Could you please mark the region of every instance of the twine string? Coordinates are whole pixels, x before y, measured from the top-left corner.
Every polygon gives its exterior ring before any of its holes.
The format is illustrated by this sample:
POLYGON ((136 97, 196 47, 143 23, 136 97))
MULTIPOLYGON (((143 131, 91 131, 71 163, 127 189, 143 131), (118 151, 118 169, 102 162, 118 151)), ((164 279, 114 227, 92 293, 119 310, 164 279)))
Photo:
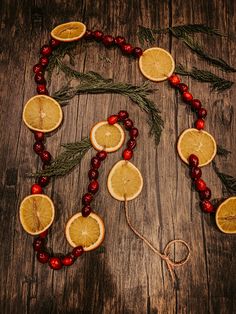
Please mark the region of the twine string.
POLYGON ((171 276, 173 282, 175 282, 176 281, 174 269, 176 267, 182 266, 183 265, 189 260, 190 256, 190 248, 189 246, 184 240, 176 239, 169 242, 164 249, 163 253, 162 253, 158 250, 141 234, 135 229, 131 223, 128 213, 128 208, 126 196, 124 196, 125 198, 125 207, 124 205, 125 210, 125 214, 127 223, 130 228, 138 237, 144 241, 147 246, 156 254, 161 257, 161 259, 165 261, 166 263, 167 268, 171 276), (176 243, 180 243, 184 245, 187 249, 187 255, 181 260, 176 262, 172 260, 169 256, 169 250, 171 245, 176 243))

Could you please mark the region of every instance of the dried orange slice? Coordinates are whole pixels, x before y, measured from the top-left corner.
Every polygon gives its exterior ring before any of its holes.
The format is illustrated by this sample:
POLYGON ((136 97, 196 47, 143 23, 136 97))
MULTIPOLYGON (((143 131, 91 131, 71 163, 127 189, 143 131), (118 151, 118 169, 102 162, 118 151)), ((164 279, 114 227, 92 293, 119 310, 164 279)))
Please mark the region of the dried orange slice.
POLYGON ((236 197, 231 197, 227 199, 222 203, 221 203, 217 210, 215 220, 216 218, 216 223, 218 227, 222 232, 230 234, 235 234, 236 232, 236 197))
POLYGON ((140 70, 144 76, 150 80, 155 81, 163 81, 167 79, 173 74, 175 67, 175 63, 173 58, 169 52, 161 48, 157 47, 153 47, 146 50, 145 50, 139 60, 139 66, 140 70))
POLYGON ((29 99, 24 108, 23 113, 23 120, 26 125, 32 130, 44 132, 50 132, 56 129, 60 125, 62 121, 63 115, 61 107, 57 101, 50 97, 45 95, 38 95, 29 99))
POLYGON ((116 124, 111 125, 106 121, 102 121, 93 126, 90 133, 90 140, 94 148, 99 151, 104 150, 107 152, 112 152, 116 151, 122 146, 125 139, 125 135, 124 131, 120 125, 116 123, 116 124))
POLYGON ((52 200, 48 196, 41 194, 33 194, 35 195, 30 195, 24 198, 20 205, 20 220, 23 227, 26 232, 32 235, 36 235, 41 233, 50 227, 54 219, 55 211, 54 206, 52 200))
POLYGON ((185 130, 180 136, 178 140, 177 147, 178 153, 180 157, 184 162, 188 164, 188 159, 191 154, 196 155, 199 159, 199 166, 204 166, 208 164, 212 161, 216 154, 217 148, 216 143, 213 137, 207 132, 202 130, 200 131, 194 128, 190 128, 185 130))
POLYGON ((84 218, 80 212, 70 218, 66 226, 66 237, 69 243, 72 247, 81 246, 83 247, 85 251, 90 251, 95 249, 100 246, 104 239, 105 233, 105 227, 103 222, 101 218, 96 214, 92 212, 88 217, 84 218))
POLYGON ((131 200, 137 197, 141 192, 143 185, 143 179, 141 174, 139 170, 129 161, 121 160, 115 164, 108 175, 107 186, 110 193, 115 199, 122 201, 127 200, 131 200))
POLYGON ((51 35, 53 38, 63 42, 68 42, 77 40, 82 37, 85 33, 86 31, 86 27, 83 23, 73 21, 75 22, 70 22, 58 25, 51 31, 51 35))

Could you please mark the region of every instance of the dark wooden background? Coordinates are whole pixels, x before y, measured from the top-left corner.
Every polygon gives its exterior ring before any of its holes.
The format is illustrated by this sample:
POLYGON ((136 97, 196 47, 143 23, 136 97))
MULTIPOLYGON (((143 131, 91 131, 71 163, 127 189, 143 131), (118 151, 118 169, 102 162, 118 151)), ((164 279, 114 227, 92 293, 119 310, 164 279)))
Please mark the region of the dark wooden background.
MULTIPOLYGON (((224 38, 213 38, 202 35, 196 36, 208 52, 225 59, 236 68, 235 30, 236 20, 234 0, 227 0, 125 1, 65 1, 61 0, 43 1, 25 1, 3 0, 0 5, 1 19, 1 35, 0 58, 1 62, 0 167, 0 229, 0 313, 130 313, 236 313, 236 265, 235 260, 236 236, 223 234, 215 227, 214 218, 204 214, 199 209, 197 196, 191 189, 186 167, 178 158, 175 147, 178 136, 182 130, 192 126, 193 116, 166 82, 150 85, 159 89, 152 98, 161 111, 165 126, 159 147, 155 147, 153 139, 148 139, 148 129, 145 115, 126 98, 118 95, 84 95, 74 99, 64 110, 64 124, 55 135, 48 139, 47 146, 54 156, 59 152, 60 143, 77 141, 88 134, 92 125, 123 108, 129 111, 140 131, 139 145, 133 161, 142 172, 145 184, 140 197, 130 203, 131 218, 136 227, 152 241, 157 248, 163 249, 167 242, 175 238, 185 239, 191 247, 191 261, 176 271, 180 281, 179 290, 173 288, 168 272, 158 256, 154 255, 127 227, 122 204, 112 199, 106 188, 105 180, 110 169, 120 156, 120 152, 111 155, 104 165, 101 177, 101 190, 95 201, 95 206, 105 222, 106 228, 105 251, 101 253, 94 252, 84 255, 70 268, 56 273, 36 261, 31 245, 33 239, 23 231, 19 222, 18 211, 19 203, 29 192, 33 180, 26 177, 26 173, 36 169, 40 164, 32 151, 33 136, 21 120, 24 103, 35 94, 32 67, 37 61, 39 49, 49 38, 50 31, 55 25, 68 21, 76 20, 83 21, 89 28, 102 30, 113 35, 123 34, 132 44, 140 45, 136 33, 139 25, 155 28, 160 28, 187 23, 204 23, 217 28, 229 36, 224 38)), ((226 160, 217 158, 217 164, 222 171, 236 175, 235 159, 236 143, 235 87, 223 93, 210 92, 209 86, 186 78, 192 92, 201 100, 208 110, 207 129, 216 138, 217 142, 234 153, 226 160)), ((93 152, 89 151, 80 166, 67 176, 56 180, 46 189, 46 193, 54 199, 57 211, 49 243, 55 252, 68 251, 69 247, 64 236, 64 226, 69 217, 80 208, 80 200, 87 184, 86 170, 93 152)), ((82 71, 92 70, 118 81, 140 84, 144 79, 138 69, 137 62, 121 56, 118 50, 108 50, 94 43, 79 45, 75 68, 82 71), (104 57, 111 59, 112 63, 104 62, 104 57)), ((210 71, 235 81, 235 74, 226 74, 202 61, 188 50, 182 43, 167 35, 160 35, 157 41, 157 45, 169 50, 178 63, 190 68, 194 66, 210 71)), ((221 185, 212 168, 208 165, 202 172, 216 198, 222 196, 221 185)), ((66 82, 61 77, 54 76, 51 91, 55 91, 66 82)))

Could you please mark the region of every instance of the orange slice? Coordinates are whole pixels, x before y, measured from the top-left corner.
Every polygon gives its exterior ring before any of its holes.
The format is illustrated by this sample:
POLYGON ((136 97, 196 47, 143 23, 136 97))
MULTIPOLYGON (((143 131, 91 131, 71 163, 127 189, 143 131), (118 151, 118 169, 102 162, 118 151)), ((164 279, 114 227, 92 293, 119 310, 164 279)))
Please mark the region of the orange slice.
POLYGON ((188 164, 188 159, 191 154, 196 155, 199 159, 199 166, 204 166, 208 164, 212 161, 216 154, 217 148, 216 143, 213 137, 207 132, 202 130, 200 131, 194 128, 190 128, 185 130, 180 136, 178 140, 177 147, 178 153, 180 157, 184 162, 188 164))
POLYGON ((23 120, 26 125, 32 130, 44 132, 50 132, 56 129, 60 125, 62 121, 63 115, 61 107, 57 101, 52 98, 48 96, 42 95, 37 95, 28 100, 24 108, 23 113, 23 120))
POLYGON ((104 150, 107 152, 113 152, 118 150, 123 144, 125 139, 125 135, 124 131, 120 125, 116 123, 116 124, 111 125, 106 121, 102 121, 93 126, 90 133, 90 140, 94 148, 99 151, 104 150))
POLYGON ((35 195, 30 195, 24 198, 20 205, 20 221, 23 227, 26 232, 32 235, 36 235, 41 233, 50 227, 54 219, 55 212, 53 203, 51 199, 47 196, 42 194, 33 194, 35 195))
POLYGON ((73 21, 75 22, 70 22, 58 25, 51 31, 51 35, 53 38, 63 42, 67 42, 74 41, 79 39, 84 35, 86 31, 86 27, 83 23, 73 21))
POLYGON ((150 80, 158 82, 159 81, 163 81, 167 79, 173 74, 175 67, 175 63, 173 58, 169 52, 161 48, 157 47, 153 47, 146 50, 145 50, 139 60, 139 64, 140 70, 144 76, 150 80))
POLYGON ((218 207, 215 219, 216 219, 216 223, 218 227, 222 232, 230 234, 235 234, 236 232, 236 197, 231 197, 227 199, 218 207))
POLYGON ((107 186, 110 193, 115 199, 122 201, 127 200, 131 200, 137 197, 141 193, 143 185, 143 179, 141 174, 139 170, 129 161, 121 160, 115 164, 108 175, 107 186))
POLYGON ((85 251, 90 251, 95 249, 100 246, 104 239, 105 233, 105 227, 103 222, 101 218, 96 214, 92 212, 88 217, 84 218, 80 212, 71 217, 68 222, 66 226, 66 237, 69 243, 72 247, 81 246, 83 247, 85 251))

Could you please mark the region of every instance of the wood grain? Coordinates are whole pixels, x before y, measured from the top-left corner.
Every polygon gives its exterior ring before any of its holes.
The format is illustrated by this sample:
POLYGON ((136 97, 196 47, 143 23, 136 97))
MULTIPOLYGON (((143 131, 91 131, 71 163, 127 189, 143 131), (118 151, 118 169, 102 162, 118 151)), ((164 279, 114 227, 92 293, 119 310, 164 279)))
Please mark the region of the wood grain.
MULTIPOLYGON (((73 267, 55 273, 37 262, 31 248, 32 238, 24 233, 18 219, 19 202, 29 193, 32 181, 24 175, 41 165, 32 152, 33 136, 23 124, 21 118, 23 107, 27 100, 35 94, 32 67, 37 61, 39 48, 48 41, 50 31, 55 25, 68 21, 76 20, 83 21, 89 28, 102 30, 113 35, 121 34, 136 46, 140 45, 136 34, 138 25, 159 28, 188 23, 206 23, 223 31, 229 37, 217 38, 195 35, 208 52, 226 60, 235 67, 235 2, 230 0, 154 1, 149 0, 123 1, 64 1, 60 0, 44 1, 30 1, 2 0, 1 5, 1 38, 0 55, 1 67, 0 104, 1 108, 0 123, 1 128, 0 137, 0 221, 1 225, 0 270, 0 313, 123 313, 127 314, 140 313, 210 313, 231 314, 236 312, 236 265, 235 260, 236 236, 225 235, 218 231, 211 216, 202 214, 199 208, 197 195, 191 190, 186 166, 180 162, 175 147, 178 136, 182 130, 192 126, 193 118, 179 97, 165 82, 158 85, 158 90, 152 98, 161 111, 166 125, 159 146, 155 147, 153 139, 149 138, 145 114, 126 98, 118 95, 83 95, 73 99, 64 109, 64 123, 57 133, 47 140, 47 146, 55 157, 62 143, 75 141, 87 136, 92 125, 110 114, 126 108, 140 130, 139 144, 133 161, 142 172, 145 184, 141 196, 130 203, 129 207, 132 223, 161 251, 169 241, 175 238, 185 239, 191 247, 191 259, 188 264, 178 269, 179 289, 174 289, 164 264, 128 229, 125 219, 123 205, 111 198, 106 189, 105 181, 110 168, 120 157, 120 152, 111 155, 104 165, 100 178, 101 190, 95 201, 95 208, 104 219, 106 226, 105 252, 85 254, 73 267)), ((228 159, 217 159, 217 165, 225 172, 236 176, 235 158, 236 144, 235 87, 223 93, 210 92, 209 85, 186 79, 192 93, 198 97, 208 109, 207 130, 213 134, 219 144, 233 152, 228 159)), ((49 246, 56 252, 67 252, 69 248, 63 233, 65 223, 71 215, 81 208, 80 200, 88 182, 86 173, 93 151, 90 151, 79 166, 70 175, 53 181, 45 192, 54 199, 57 210, 56 218, 49 240, 49 246)), ((82 72, 92 70, 115 80, 139 84, 144 81, 135 61, 121 56, 118 50, 109 50, 95 43, 80 44, 75 67, 82 72), (108 57, 113 63, 104 62, 101 57, 108 57)), ((178 62, 189 68, 194 65, 235 81, 235 74, 226 74, 204 62, 194 55, 179 41, 167 35, 159 35, 157 45, 169 50, 178 62)), ((203 175, 216 198, 222 196, 221 184, 210 166, 203 169, 203 175)), ((58 90, 65 82, 63 76, 54 76, 50 91, 58 90)), ((179 258, 179 250, 175 247, 175 257, 179 258)))

